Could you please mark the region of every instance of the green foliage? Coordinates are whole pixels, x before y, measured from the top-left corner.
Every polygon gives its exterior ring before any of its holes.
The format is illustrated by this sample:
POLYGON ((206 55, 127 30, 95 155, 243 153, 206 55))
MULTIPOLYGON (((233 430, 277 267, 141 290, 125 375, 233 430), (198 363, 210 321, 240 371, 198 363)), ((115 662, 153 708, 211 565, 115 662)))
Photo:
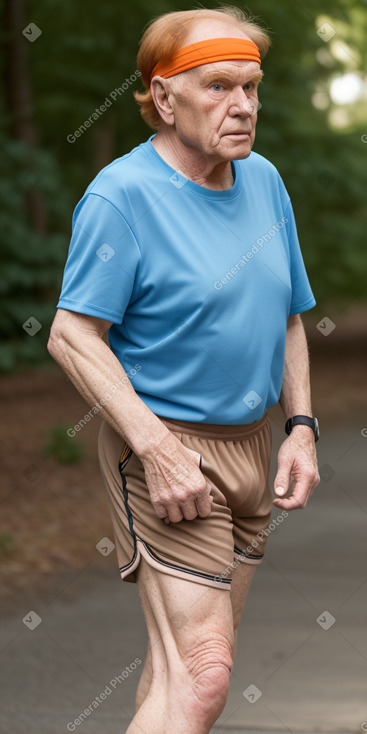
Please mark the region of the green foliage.
POLYGON ((16 545, 15 537, 11 534, 6 532, 0 532, 0 557, 4 557, 10 555, 14 552, 16 545))
MULTIPOLYGON (((25 39, 34 126, 39 142, 37 151, 9 137, 9 112, 3 108, 0 129, 0 238, 0 291, 3 304, 0 315, 0 327, 3 337, 0 353, 0 370, 10 370, 25 362, 47 359, 46 340, 57 302, 70 234, 72 210, 95 174, 109 161, 128 152, 152 133, 142 120, 131 92, 140 86, 136 80, 73 142, 67 139, 102 105, 108 95, 134 73, 139 40, 147 21, 165 11, 198 7, 202 4, 184 0, 177 6, 169 0, 158 0, 153 6, 146 0, 137 0, 128 12, 123 3, 90 1, 83 3, 28 0, 25 26, 31 19, 43 32, 33 44, 25 39), (29 190, 41 194, 48 213, 47 235, 37 233, 24 203, 29 190), (43 325, 33 337, 21 326, 32 316, 43 325)), ((274 162, 284 180, 294 205, 301 244, 311 283, 320 308, 327 301, 366 298, 364 248, 366 216, 367 144, 362 143, 365 116, 352 114, 350 105, 343 110, 349 115, 346 131, 331 127, 333 106, 328 94, 330 79, 351 69, 366 75, 367 51, 367 15, 364 9, 346 0, 324 0, 321 13, 317 0, 284 0, 280 4, 269 0, 258 0, 250 9, 271 33, 272 46, 262 65, 266 76, 260 88, 261 106, 255 150, 274 162), (326 20, 336 29, 335 37, 326 43, 315 31, 326 20), (312 100, 316 91, 328 101, 324 109, 316 109, 312 100), (347 43, 348 55, 337 53, 347 43)), ((219 3, 208 0, 204 6, 216 8, 219 3)))
POLYGON ((259 115, 256 149, 276 165, 285 182, 293 202, 303 254, 312 286, 319 307, 330 300, 343 302, 366 298, 365 271, 365 235, 367 208, 364 194, 367 184, 367 145, 360 140, 365 129, 356 127, 352 132, 344 133, 330 128, 328 118, 331 101, 325 110, 316 109, 311 101, 315 90, 326 89, 329 78, 352 68, 360 69, 354 59, 359 57, 359 49, 352 46, 356 39, 355 28, 359 24, 358 42, 367 35, 367 13, 362 16, 345 1, 323 3, 321 17, 318 3, 313 0, 306 4, 292 1, 292 12, 284 14, 284 4, 273 4, 268 0, 258 0, 257 7, 259 14, 267 20, 272 30, 273 45, 263 63, 265 75, 260 91, 260 99, 263 105, 259 115), (338 31, 328 44, 322 41, 316 31, 326 19, 338 31), (330 49, 331 42, 341 48, 347 43, 352 52, 343 62, 332 56, 330 49))
POLYGON ((61 284, 62 272, 68 245, 67 229, 69 225, 70 202, 63 192, 56 163, 51 155, 42 151, 32 151, 22 143, 0 138, 2 153, 0 160, 0 225, 1 241, 0 294, 2 306, 0 313, 0 329, 2 337, 0 352, 0 370, 9 371, 24 363, 36 362, 45 357, 48 332, 54 313, 55 294, 61 284), (48 233, 42 236, 32 228, 24 207, 24 198, 28 191, 37 191, 42 197, 46 205, 50 224, 48 233), (22 325, 32 316, 43 326, 33 337, 26 332, 22 325))
POLYGON ((80 462, 84 457, 84 451, 80 444, 76 442, 73 438, 69 436, 67 432, 70 426, 66 425, 62 425, 52 427, 49 432, 50 434, 48 442, 44 449, 43 453, 46 458, 51 456, 57 460, 60 464, 68 464, 80 462))

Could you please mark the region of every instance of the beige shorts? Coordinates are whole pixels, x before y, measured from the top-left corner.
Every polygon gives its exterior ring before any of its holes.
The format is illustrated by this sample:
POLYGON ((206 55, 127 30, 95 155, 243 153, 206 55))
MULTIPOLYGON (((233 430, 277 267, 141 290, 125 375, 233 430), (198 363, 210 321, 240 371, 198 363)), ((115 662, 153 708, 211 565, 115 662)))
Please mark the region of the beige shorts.
POLYGON ((109 498, 119 568, 122 580, 136 582, 136 571, 142 555, 153 568, 164 573, 206 585, 229 589, 233 570, 239 562, 258 564, 262 560, 267 539, 266 529, 271 520, 272 496, 268 480, 271 450, 271 425, 267 413, 261 420, 242 426, 203 424, 160 418, 182 444, 200 454, 200 469, 207 479, 213 499, 211 516, 167 524, 157 516, 151 503, 142 463, 118 433, 104 420, 99 433, 98 448, 100 465, 109 498))

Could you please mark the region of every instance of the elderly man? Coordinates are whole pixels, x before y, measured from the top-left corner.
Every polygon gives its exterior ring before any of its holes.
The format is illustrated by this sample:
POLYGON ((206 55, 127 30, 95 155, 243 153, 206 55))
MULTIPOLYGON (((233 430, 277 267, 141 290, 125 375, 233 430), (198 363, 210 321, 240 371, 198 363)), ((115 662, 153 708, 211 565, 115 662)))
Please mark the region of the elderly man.
POLYGON ((57 314, 50 334, 49 349, 81 393, 104 417, 99 438, 99 459, 110 503, 121 578, 138 584, 149 635, 149 647, 137 694, 135 716, 128 729, 129 734, 207 734, 225 706, 241 613, 256 567, 263 557, 272 505, 282 512, 304 507, 319 480, 316 457, 317 423, 311 410, 307 345, 300 314, 315 305, 301 255, 289 196, 274 165, 252 151, 256 128, 261 59, 270 44, 265 32, 236 8, 172 12, 154 20, 143 36, 137 62, 146 91, 135 94, 145 120, 158 131, 150 139, 104 168, 86 190, 74 213, 72 237, 57 314), (268 409, 279 400, 285 414, 287 435, 279 451, 274 500, 268 482, 271 442, 268 409))

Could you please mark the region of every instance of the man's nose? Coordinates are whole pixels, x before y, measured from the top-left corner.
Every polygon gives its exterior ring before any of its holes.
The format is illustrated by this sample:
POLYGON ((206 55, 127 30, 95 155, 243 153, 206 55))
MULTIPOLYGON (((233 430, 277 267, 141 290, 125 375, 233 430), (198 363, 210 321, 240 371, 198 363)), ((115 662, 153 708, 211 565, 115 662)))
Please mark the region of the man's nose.
POLYGON ((238 115, 245 117, 251 116, 256 113, 257 109, 257 99, 248 97, 244 90, 241 88, 237 90, 233 90, 229 112, 229 114, 233 116, 238 115))

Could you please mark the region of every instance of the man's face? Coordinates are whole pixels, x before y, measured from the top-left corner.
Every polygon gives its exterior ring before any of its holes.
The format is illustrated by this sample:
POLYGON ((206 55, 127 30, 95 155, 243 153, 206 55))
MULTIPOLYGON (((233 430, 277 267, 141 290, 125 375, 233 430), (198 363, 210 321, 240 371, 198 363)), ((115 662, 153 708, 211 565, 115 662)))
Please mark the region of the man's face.
POLYGON ((183 144, 200 152, 205 158, 221 162, 249 157, 254 141, 257 118, 258 96, 258 87, 262 74, 256 61, 233 61, 217 62, 198 67, 181 74, 173 82, 169 96, 174 112, 174 125, 178 137, 183 144))

